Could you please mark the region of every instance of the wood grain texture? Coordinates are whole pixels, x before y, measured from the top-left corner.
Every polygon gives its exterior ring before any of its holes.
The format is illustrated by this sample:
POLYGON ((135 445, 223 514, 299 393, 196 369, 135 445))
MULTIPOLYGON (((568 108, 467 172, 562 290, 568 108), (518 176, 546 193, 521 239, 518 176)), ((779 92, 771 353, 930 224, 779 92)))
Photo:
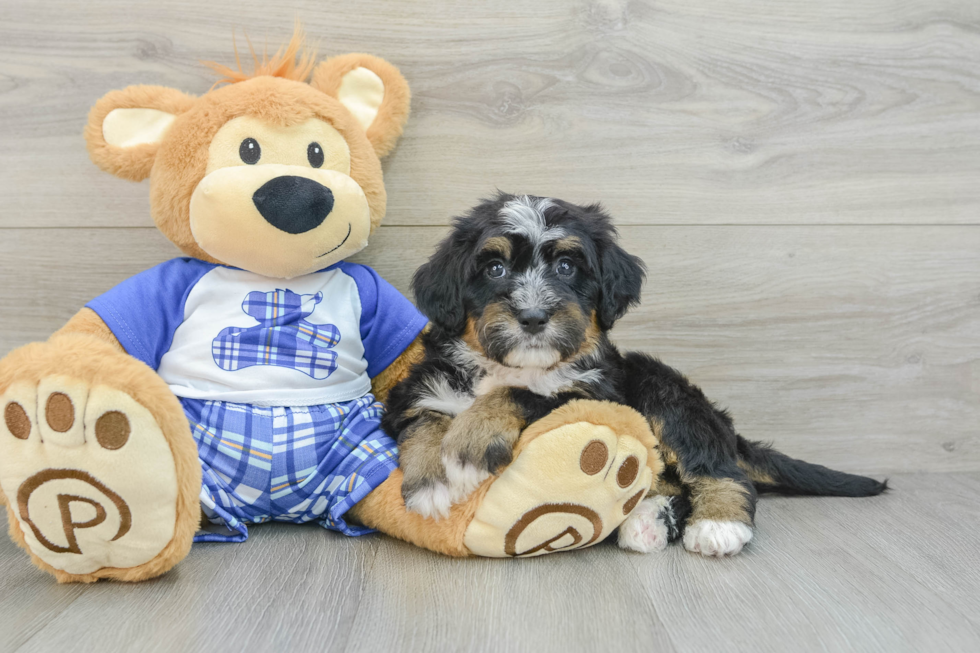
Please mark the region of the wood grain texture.
MULTIPOLYGON (((623 228, 625 246, 648 262, 649 272, 642 304, 617 325, 613 337, 622 347, 651 352, 689 375, 713 400, 730 409, 741 432, 749 438, 771 440, 785 453, 843 469, 868 473, 980 470, 980 289, 980 229, 969 226, 922 227, 662 226, 623 228)), ((178 254, 153 228, 5 230, 0 246, 0 277, 9 281, 0 288, 0 354, 31 340, 45 338, 90 299, 149 266, 178 254)), ((409 277, 445 233, 442 227, 383 227, 357 260, 372 266, 410 297, 409 277)))
POLYGON ((940 590, 936 584, 947 583, 976 563, 978 553, 944 549, 943 543, 969 531, 964 521, 945 521, 941 532, 930 531, 920 520, 930 511, 923 497, 943 501, 952 494, 964 505, 966 514, 977 515, 977 494, 964 492, 956 478, 922 476, 896 478, 894 492, 872 499, 836 499, 764 498, 759 504, 757 536, 742 555, 727 561, 723 573, 709 560, 687 556, 669 560, 672 564, 653 564, 648 557, 629 557, 637 570, 639 581, 650 593, 673 642, 690 642, 690 650, 704 651, 731 650, 773 651, 804 650, 871 652, 932 650, 938 641, 947 650, 971 650, 976 648, 980 632, 976 618, 977 594, 965 597, 940 590), (932 583, 921 579, 936 572, 936 559, 946 566, 932 583))
POLYGON ((448 560, 402 543, 384 541, 372 567, 348 641, 348 651, 369 652, 383 650, 422 651, 540 651, 544 653, 608 650, 613 632, 616 650, 644 653, 651 651, 672 652, 676 649, 646 592, 634 582, 634 574, 627 560, 615 547, 606 544, 568 556, 504 562, 494 559, 448 560), (386 615, 388 622, 382 630, 376 624, 376 615, 386 615))
POLYGON ((148 226, 145 187, 117 182, 88 162, 80 135, 89 107, 108 90, 138 83, 170 85, 192 93, 205 93, 214 78, 199 60, 232 61, 232 33, 237 27, 273 49, 290 34, 294 17, 302 18, 323 55, 368 50, 400 66, 413 87, 413 113, 403 141, 386 165, 390 205, 388 224, 440 224, 495 188, 607 203, 623 224, 781 223, 977 223, 980 211, 980 5, 972 0, 936 0, 932 2, 761 0, 564 0, 428 3, 294 1, 275 11, 256 0, 33 2, 4 1, 0 26, 0 161, 4 202, 0 226, 148 226))
POLYGON ((256 529, 256 535, 241 546, 195 545, 193 554, 165 577, 139 584, 100 583, 92 586, 53 586, 48 577, 27 564, 26 556, 5 540, 0 547, 0 561, 13 567, 30 584, 0 598, 3 608, 30 590, 41 591, 35 600, 45 624, 33 627, 30 638, 20 636, 20 606, 8 623, 15 645, 0 643, 2 651, 131 651, 204 651, 227 650, 255 651, 306 650, 342 650, 361 597, 364 574, 373 563, 375 549, 384 542, 379 538, 352 539, 316 526, 293 526, 283 529, 256 529), (67 598, 77 599, 84 593, 73 609, 66 609, 67 598), (67 597, 58 602, 57 593, 67 597))
POLYGON ((348 539, 313 526, 271 525, 254 527, 249 542, 237 545, 197 545, 177 568, 157 581, 131 585, 104 582, 88 586, 57 586, 6 538, 0 539, 0 652, 70 651, 110 653, 135 650, 158 652, 303 650, 356 651, 532 651, 571 653, 601 650, 694 653, 724 650, 897 652, 931 650, 968 651, 980 648, 980 599, 975 590, 980 560, 973 531, 980 514, 980 474, 904 475, 893 478, 894 491, 873 499, 764 498, 760 504, 757 537, 739 557, 724 560, 704 559, 675 546, 644 557, 604 543, 588 550, 521 561, 448 559, 381 536, 348 539))

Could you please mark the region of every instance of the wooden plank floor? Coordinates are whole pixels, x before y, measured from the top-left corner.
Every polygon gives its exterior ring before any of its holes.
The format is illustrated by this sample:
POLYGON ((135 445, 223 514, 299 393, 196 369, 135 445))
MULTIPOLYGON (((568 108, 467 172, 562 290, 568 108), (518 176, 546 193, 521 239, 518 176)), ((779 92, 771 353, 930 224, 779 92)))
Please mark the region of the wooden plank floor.
POLYGON ((883 497, 861 500, 766 497, 760 504, 758 536, 741 556, 725 560, 703 559, 675 546, 662 553, 642 557, 603 543, 589 550, 518 561, 447 559, 378 535, 352 539, 314 527, 284 525, 257 526, 245 544, 197 544, 183 564, 159 580, 133 585, 103 583, 87 586, 60 586, 28 564, 25 554, 4 538, 0 546, 0 651, 265 651, 270 650, 395 651, 676 652, 759 651, 980 651, 980 550, 977 546, 980 473, 902 475, 892 478, 893 491, 883 497))

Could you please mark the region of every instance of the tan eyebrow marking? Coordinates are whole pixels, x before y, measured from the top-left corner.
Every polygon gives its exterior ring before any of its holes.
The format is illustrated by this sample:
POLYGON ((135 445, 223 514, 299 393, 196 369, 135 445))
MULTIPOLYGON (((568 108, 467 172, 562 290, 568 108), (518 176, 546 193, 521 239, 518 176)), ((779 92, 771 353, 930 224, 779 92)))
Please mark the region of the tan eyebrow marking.
POLYGON ((510 240, 508 238, 501 236, 497 236, 488 239, 484 244, 481 251, 484 252, 493 252, 498 254, 509 260, 512 253, 512 248, 510 240))
POLYGON ((567 236, 556 241, 555 246, 555 252, 568 252, 582 249, 582 244, 581 239, 577 236, 567 236))

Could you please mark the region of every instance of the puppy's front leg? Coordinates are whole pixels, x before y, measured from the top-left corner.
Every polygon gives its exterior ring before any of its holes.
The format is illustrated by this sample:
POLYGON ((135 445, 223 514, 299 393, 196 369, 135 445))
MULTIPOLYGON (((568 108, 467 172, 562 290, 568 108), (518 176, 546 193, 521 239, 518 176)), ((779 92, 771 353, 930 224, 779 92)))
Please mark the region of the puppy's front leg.
POLYGON ((451 494, 441 458, 442 443, 452 421, 450 416, 433 411, 425 410, 404 430, 399 442, 399 464, 403 472, 402 495, 407 509, 423 516, 437 519, 448 516, 451 504, 451 494))
POLYGON ((454 503, 463 500, 485 479, 510 463, 514 446, 526 424, 523 409, 515 402, 510 388, 502 387, 476 398, 472 406, 455 417, 442 443, 442 459, 454 503))
POLYGON ((682 473, 681 478, 690 490, 691 512, 684 531, 683 542, 686 549, 703 555, 720 557, 737 554, 753 537, 754 514, 757 497, 755 488, 743 471, 734 467, 717 469, 710 475, 701 475, 689 472, 682 473))

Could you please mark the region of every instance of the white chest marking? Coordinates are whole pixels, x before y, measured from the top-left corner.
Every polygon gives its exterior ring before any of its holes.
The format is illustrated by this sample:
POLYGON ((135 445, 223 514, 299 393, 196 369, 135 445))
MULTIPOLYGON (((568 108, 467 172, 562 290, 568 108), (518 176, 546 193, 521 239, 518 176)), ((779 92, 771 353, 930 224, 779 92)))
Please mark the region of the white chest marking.
POLYGON ((563 391, 571 389, 576 382, 593 382, 599 380, 599 372, 595 370, 579 371, 569 364, 550 369, 536 368, 513 368, 488 361, 486 375, 476 384, 475 391, 477 395, 483 395, 499 387, 525 387, 538 395, 551 396, 563 391))
POLYGON ((418 406, 432 410, 437 412, 454 416, 463 412, 471 406, 474 400, 474 396, 459 393, 452 389, 446 379, 439 377, 434 377, 427 380, 424 391, 418 402, 418 406))
POLYGON ((457 364, 473 371, 474 375, 483 374, 474 387, 474 393, 478 396, 486 394, 499 387, 524 387, 537 394, 551 396, 562 391, 571 390, 575 383, 596 383, 602 380, 602 373, 596 369, 580 370, 571 362, 552 367, 512 367, 495 362, 474 351, 461 341, 457 341, 451 347, 452 357, 457 364))

